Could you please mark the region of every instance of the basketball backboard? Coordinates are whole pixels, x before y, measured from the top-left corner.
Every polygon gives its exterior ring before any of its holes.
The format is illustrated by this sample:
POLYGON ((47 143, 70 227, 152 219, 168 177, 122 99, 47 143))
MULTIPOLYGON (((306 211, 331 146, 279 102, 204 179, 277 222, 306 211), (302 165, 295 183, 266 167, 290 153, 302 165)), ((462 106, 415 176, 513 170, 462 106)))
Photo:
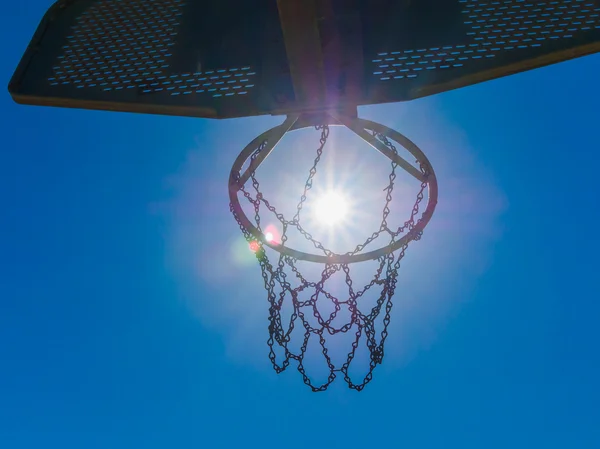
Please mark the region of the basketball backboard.
POLYGON ((60 0, 45 15, 11 81, 9 90, 15 101, 26 104, 216 118, 222 118, 328 109, 338 109, 354 114, 358 105, 405 101, 461 87, 600 51, 600 0, 592 0, 278 0, 60 0))

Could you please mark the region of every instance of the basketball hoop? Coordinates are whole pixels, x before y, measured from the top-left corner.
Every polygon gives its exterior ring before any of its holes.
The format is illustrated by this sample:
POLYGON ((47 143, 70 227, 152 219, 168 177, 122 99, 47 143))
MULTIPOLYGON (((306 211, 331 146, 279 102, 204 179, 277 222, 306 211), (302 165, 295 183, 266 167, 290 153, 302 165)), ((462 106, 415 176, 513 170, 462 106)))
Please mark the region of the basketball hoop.
POLYGON ((421 238, 422 232, 432 216, 437 202, 437 182, 432 166, 421 150, 403 135, 387 127, 367 120, 329 114, 302 114, 288 117, 285 122, 260 135, 244 148, 234 163, 229 180, 230 209, 259 261, 270 307, 269 318, 269 356, 277 373, 283 372, 294 359, 306 384, 314 391, 324 391, 340 372, 351 389, 361 390, 371 380, 373 369, 382 362, 385 341, 400 263, 410 242, 421 238), (301 225, 300 213, 312 186, 312 182, 329 136, 329 126, 341 126, 348 128, 391 161, 391 170, 381 224, 365 241, 357 243, 353 251, 338 254, 327 248, 301 225), (255 175, 258 168, 275 148, 287 132, 312 126, 321 132, 320 144, 294 217, 288 219, 279 213, 260 190, 260 184, 255 175), (409 219, 400 227, 393 229, 387 224, 397 168, 403 168, 421 184, 409 219), (328 380, 320 385, 314 385, 303 364, 309 339, 314 335, 319 338, 329 370, 328 380), (339 366, 333 364, 327 348, 327 336, 350 331, 356 329, 354 342, 349 350, 346 362, 339 366), (369 370, 366 376, 358 382, 353 381, 348 371, 361 338, 365 338, 370 354, 369 370), (358 290, 352 285, 350 264, 376 260, 379 265, 371 282, 358 290), (329 302, 336 314, 344 304, 351 313, 350 321, 339 327, 332 325, 334 316, 324 317, 317 307, 317 301, 324 298, 329 302), (324 285, 331 276, 340 271, 345 273, 348 290, 347 298, 337 297, 326 290, 324 285), (261 210, 274 214, 283 230, 277 242, 261 228, 261 210), (305 239, 313 244, 318 253, 308 253, 288 246, 287 230, 294 227, 305 239), (318 263, 324 266, 319 280, 307 280, 299 270, 298 261, 318 263), (381 289, 376 306, 368 311, 361 309, 361 296, 375 285, 381 289), (289 350, 291 331, 299 319, 305 331, 299 353, 289 350), (289 326, 283 326, 282 307, 284 302, 291 304, 293 311, 289 326), (417 168, 399 156, 395 143, 403 147, 415 158, 417 168), (240 202, 240 194, 251 206, 255 213, 254 222, 246 215, 240 202), (387 234, 388 244, 376 249, 367 249, 374 240, 387 234), (305 315, 306 310, 316 317, 319 327, 310 324, 305 315), (299 287, 292 288, 287 273, 293 273, 299 282, 299 287), (301 301, 298 294, 309 289, 313 292, 309 300, 301 301), (383 328, 378 332, 374 322, 383 311, 383 328), (277 361, 276 345, 285 353, 283 361, 277 361), (421 213, 421 203, 425 196, 427 189, 427 205, 421 213), (277 262, 270 262, 268 251, 272 250, 277 262), (249 180, 252 185, 251 189, 244 186, 249 180), (241 170, 248 163, 248 169, 241 170))

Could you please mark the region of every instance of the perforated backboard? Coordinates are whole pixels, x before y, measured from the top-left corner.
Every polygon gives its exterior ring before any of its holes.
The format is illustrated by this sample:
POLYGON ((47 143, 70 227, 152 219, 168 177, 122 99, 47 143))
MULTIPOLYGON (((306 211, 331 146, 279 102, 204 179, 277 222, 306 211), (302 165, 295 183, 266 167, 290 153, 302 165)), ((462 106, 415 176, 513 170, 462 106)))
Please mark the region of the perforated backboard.
POLYGON ((600 0, 234 0, 63 0, 52 6, 43 19, 10 84, 9 90, 17 103, 218 118, 287 113, 294 111, 336 108, 351 111, 359 105, 410 100, 600 51, 600 0))

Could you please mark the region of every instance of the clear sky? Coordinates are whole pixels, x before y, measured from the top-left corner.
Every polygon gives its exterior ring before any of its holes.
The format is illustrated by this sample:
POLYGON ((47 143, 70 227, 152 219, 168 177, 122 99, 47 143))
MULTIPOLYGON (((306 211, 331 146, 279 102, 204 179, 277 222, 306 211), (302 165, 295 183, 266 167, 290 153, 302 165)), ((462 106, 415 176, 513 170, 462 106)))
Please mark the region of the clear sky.
MULTIPOLYGON (((267 358, 267 304, 258 267, 239 252, 239 229, 228 211, 227 178, 233 159, 249 140, 283 119, 270 117, 223 121, 27 107, 14 104, 6 90, 0 97, 1 136, 0 170, 0 447, 9 449, 234 448, 238 447, 467 449, 546 448, 600 448, 600 314, 598 276, 600 205, 597 170, 600 165, 598 136, 600 56, 596 55, 414 102, 360 109, 360 115, 398 129, 422 147, 439 173, 440 207, 421 241, 411 246, 400 277, 385 360, 364 392, 356 393, 338 381, 326 393, 312 394, 294 369, 276 376, 267 358)), ((6 86, 49 0, 4 3, 0 29, 0 85, 6 86)))

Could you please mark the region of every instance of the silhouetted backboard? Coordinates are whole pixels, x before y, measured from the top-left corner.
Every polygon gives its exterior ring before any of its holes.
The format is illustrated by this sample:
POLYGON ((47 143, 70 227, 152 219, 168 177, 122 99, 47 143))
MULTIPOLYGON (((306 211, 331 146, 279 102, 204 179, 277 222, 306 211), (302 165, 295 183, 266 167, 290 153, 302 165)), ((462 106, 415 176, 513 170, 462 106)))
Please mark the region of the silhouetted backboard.
POLYGON ((216 118, 238 117, 326 109, 355 110, 356 106, 410 100, 600 51, 600 0, 537 1, 533 0, 131 0, 63 0, 51 7, 44 17, 10 83, 9 91, 17 103, 216 118))

